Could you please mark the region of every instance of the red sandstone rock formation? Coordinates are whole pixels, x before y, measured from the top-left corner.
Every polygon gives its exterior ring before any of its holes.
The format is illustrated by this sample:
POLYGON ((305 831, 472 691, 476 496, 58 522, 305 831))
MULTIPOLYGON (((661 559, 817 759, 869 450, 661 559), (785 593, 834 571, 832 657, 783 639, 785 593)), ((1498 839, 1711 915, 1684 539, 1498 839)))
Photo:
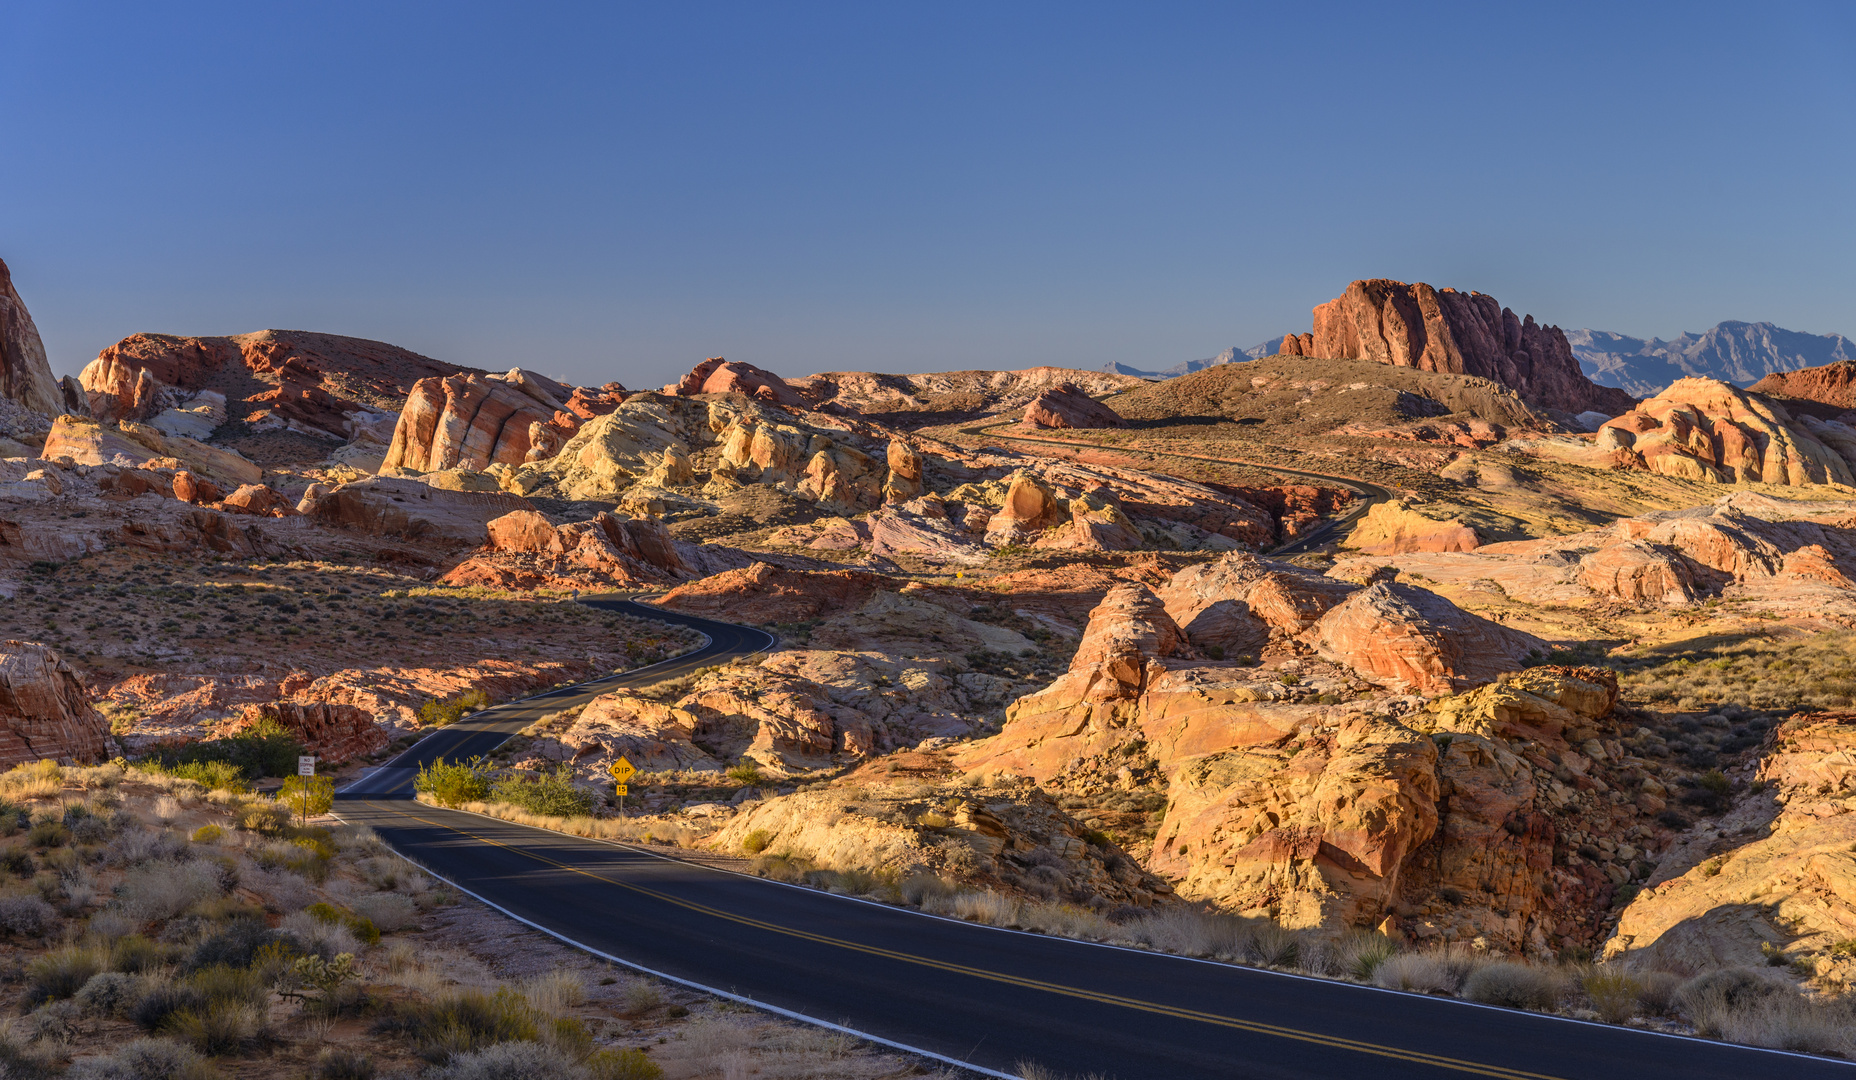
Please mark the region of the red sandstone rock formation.
POLYGON ((322 764, 335 765, 383 749, 389 742, 388 734, 368 711, 354 705, 324 701, 279 701, 247 706, 238 720, 218 730, 215 737, 235 734, 267 719, 279 723, 305 745, 305 752, 319 758, 322 764))
POLYGON ((861 608, 877 591, 882 580, 874 574, 858 571, 809 572, 780 569, 765 563, 756 563, 744 569, 724 572, 671 590, 658 601, 660 605, 689 614, 759 623, 796 622, 845 613, 861 608))
POLYGON ((107 756, 108 725, 89 701, 86 687, 76 671, 53 650, 37 643, 10 640, 0 643, 0 767, 8 768, 21 763, 44 759, 93 763, 107 756))
POLYGON ((1429 591, 1382 581, 1358 592, 1323 616, 1310 633, 1321 656, 1346 665, 1368 680, 1389 688, 1431 695, 1462 690, 1494 680, 1498 675, 1519 669, 1531 651, 1544 654, 1549 647, 1539 639, 1467 612, 1429 591))
POLYGON ((1521 320, 1488 295, 1380 279, 1354 281, 1342 296, 1313 309, 1314 332, 1286 337, 1281 350, 1286 354, 1374 361, 1424 370, 1487 377, 1512 388, 1528 403, 1569 413, 1600 411, 1612 416, 1630 409, 1636 400, 1622 390, 1594 385, 1582 372, 1561 329, 1537 324, 1531 315, 1521 320))
POLYGON ((1856 362, 1843 361, 1794 371, 1768 374, 1750 387, 1750 391, 1771 397, 1812 402, 1845 410, 1856 409, 1856 362))
POLYGON ((760 400, 795 408, 807 408, 807 402, 778 375, 744 362, 729 362, 719 356, 701 362, 676 384, 665 388, 666 393, 687 397, 702 393, 742 393, 760 400))
POLYGON ((1712 379, 1685 378, 1600 427, 1597 446, 1614 452, 1615 464, 1688 479, 1729 483, 1748 481, 1793 485, 1823 483, 1856 484, 1849 461, 1817 436, 1835 437, 1829 425, 1800 422, 1781 406, 1764 397, 1712 379))
POLYGON ((347 441, 353 434, 352 414, 368 411, 396 412, 418 379, 447 376, 470 370, 380 342, 304 331, 270 330, 227 337, 188 337, 136 333, 105 350, 80 375, 94 414, 102 421, 149 418, 194 392, 209 389, 225 392, 229 419, 256 422, 272 417, 279 424, 347 441))
POLYGON ((1106 405, 1094 399, 1072 384, 1064 383, 1041 394, 1026 406, 1023 423, 1037 428, 1099 428, 1124 426, 1126 421, 1106 405))
POLYGON ((50 415, 56 415, 63 411, 61 389, 50 370, 41 338, 22 300, 14 287, 6 264, 0 260, 0 395, 28 408, 50 415))
POLYGON ((488 539, 487 523, 513 511, 530 509, 527 499, 501 492, 454 491, 432 487, 412 478, 373 477, 331 489, 317 483, 309 487, 296 509, 319 524, 405 539, 483 545, 488 539))

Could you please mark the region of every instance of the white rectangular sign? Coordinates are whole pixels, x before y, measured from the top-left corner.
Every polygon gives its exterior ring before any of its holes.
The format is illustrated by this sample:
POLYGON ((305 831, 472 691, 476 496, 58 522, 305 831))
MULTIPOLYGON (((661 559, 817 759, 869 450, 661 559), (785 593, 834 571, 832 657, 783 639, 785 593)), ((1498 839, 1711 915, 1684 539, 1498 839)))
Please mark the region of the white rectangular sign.
POLYGON ((299 756, 298 761, 298 774, 302 776, 311 776, 315 775, 315 769, 317 758, 313 756, 299 756))

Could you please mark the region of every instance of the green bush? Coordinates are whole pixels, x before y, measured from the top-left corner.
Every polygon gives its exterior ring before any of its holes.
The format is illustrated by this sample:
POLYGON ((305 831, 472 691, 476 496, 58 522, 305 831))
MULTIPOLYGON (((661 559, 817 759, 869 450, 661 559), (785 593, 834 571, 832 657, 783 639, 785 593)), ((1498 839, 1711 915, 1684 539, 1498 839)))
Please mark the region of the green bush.
POLYGON ((186 777, 218 790, 245 790, 226 786, 228 774, 223 770, 186 768, 191 766, 230 765, 245 782, 268 776, 281 777, 295 774, 298 756, 305 752, 302 743, 286 728, 268 716, 238 735, 157 751, 144 763, 172 775, 186 777))
POLYGON ((286 778, 276 797, 276 801, 289 809, 292 814, 300 818, 319 816, 328 812, 333 806, 334 783, 333 778, 325 776, 309 776, 293 775, 286 778))
POLYGON ((223 837, 224 831, 221 826, 209 823, 198 828, 191 835, 192 842, 205 844, 210 843, 215 843, 223 837))
POLYGON ((591 814, 593 794, 574 785, 572 767, 563 761, 552 775, 532 779, 513 777, 494 784, 491 790, 491 799, 537 814, 562 817, 583 816, 591 814))
POLYGON ((95 975, 102 971, 104 966, 97 953, 90 949, 68 946, 53 951, 32 962, 27 968, 27 988, 21 1000, 34 1005, 48 1001, 65 999, 74 995, 95 975))
POLYGON ((742 840, 742 849, 751 854, 758 854, 764 851, 771 841, 771 835, 766 829, 755 829, 748 833, 742 840))
POLYGON ((586 1059, 585 1066, 596 1080, 659 1080, 664 1074, 664 1070, 643 1051, 635 1048, 601 1050, 586 1059))
POLYGON ((56 848, 68 843, 71 837, 70 831, 60 822, 55 820, 35 822, 28 834, 28 842, 33 846, 43 848, 56 848))
POLYGON ((520 994, 506 987, 491 994, 470 987, 427 1002, 402 1002, 376 1025, 376 1030, 402 1032, 412 1039, 420 1056, 434 1063, 444 1063, 452 1057, 498 1043, 535 1040, 539 1032, 536 1013, 520 994))
POLYGON ((441 727, 455 723, 464 716, 489 706, 488 693, 479 689, 471 689, 449 699, 428 699, 417 712, 422 726, 441 727))
POLYGON ((759 770, 757 763, 750 759, 745 759, 726 770, 725 775, 729 778, 748 786, 758 786, 765 783, 765 778, 759 770))
POLYGON ((484 800, 489 797, 491 784, 488 774, 490 766, 481 755, 466 762, 449 762, 441 760, 428 767, 422 766, 415 780, 415 791, 429 795, 440 805, 454 808, 467 802, 484 800))
POLYGON ((309 906, 305 911, 323 923, 346 926, 355 937, 364 944, 371 946, 379 943, 382 933, 370 919, 353 913, 345 912, 326 902, 319 902, 309 906))

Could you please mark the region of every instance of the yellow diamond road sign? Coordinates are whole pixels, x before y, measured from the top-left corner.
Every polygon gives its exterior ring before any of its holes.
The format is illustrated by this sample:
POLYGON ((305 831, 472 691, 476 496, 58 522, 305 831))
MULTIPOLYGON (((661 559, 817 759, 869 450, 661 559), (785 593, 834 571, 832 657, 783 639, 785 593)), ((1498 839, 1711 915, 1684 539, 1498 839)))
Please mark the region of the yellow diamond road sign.
POLYGON ((609 772, 618 783, 623 784, 638 770, 624 757, 619 757, 609 768, 609 772))

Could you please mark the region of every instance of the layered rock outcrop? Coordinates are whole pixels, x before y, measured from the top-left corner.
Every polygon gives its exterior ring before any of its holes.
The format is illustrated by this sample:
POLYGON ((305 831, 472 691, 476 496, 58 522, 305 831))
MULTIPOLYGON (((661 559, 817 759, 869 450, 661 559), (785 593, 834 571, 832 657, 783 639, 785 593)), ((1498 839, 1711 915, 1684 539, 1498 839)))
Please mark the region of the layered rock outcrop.
POLYGON ((259 482, 263 469, 234 450, 218 448, 185 436, 167 436, 151 425, 125 420, 107 424, 62 415, 51 425, 42 454, 46 460, 68 458, 79 464, 184 469, 232 487, 259 482))
POLYGON ((1458 519, 1437 520, 1423 515, 1404 502, 1394 500, 1373 505, 1350 533, 1342 545, 1369 554, 1389 555, 1416 552, 1470 551, 1480 546, 1480 538, 1473 527, 1458 519))
POLYGON ((1359 591, 1324 615, 1308 634, 1320 655, 1349 667, 1369 681, 1393 690, 1431 695, 1466 689, 1518 669, 1530 655, 1544 655, 1550 647, 1542 640, 1465 611, 1432 592, 1392 582, 1379 582, 1359 591))
POLYGON ((1065 383, 1044 392, 1026 406, 1023 418, 1024 423, 1031 427, 1053 429, 1080 428, 1108 428, 1125 426, 1125 421, 1107 405, 1094 399, 1073 384, 1065 383))
POLYGON ((321 525, 404 539, 482 545, 489 540, 488 522, 514 511, 531 509, 526 499, 503 492, 449 491, 404 478, 375 477, 330 488, 320 484, 312 484, 296 507, 300 513, 321 525))
POLYGON ((1612 450, 1619 464, 1671 476, 1721 483, 1758 482, 1793 485, 1854 482, 1850 462, 1816 436, 1785 409, 1769 399, 1712 379, 1681 378, 1661 393, 1600 427, 1598 447, 1612 450))
POLYGON ((592 520, 554 525, 534 510, 522 508, 486 522, 486 546, 447 573, 443 580, 449 583, 531 588, 549 585, 572 588, 596 582, 607 585, 660 585, 685 580, 697 574, 659 519, 598 512, 592 520))
POLYGON ((207 389, 224 395, 229 418, 265 430, 289 430, 346 443, 357 436, 356 425, 379 413, 396 413, 415 383, 422 378, 448 376, 469 370, 381 342, 302 331, 269 330, 226 337, 191 337, 136 333, 105 350, 79 375, 93 414, 101 421, 147 420, 207 389))
POLYGON ((1312 333, 1285 338, 1281 350, 1290 355, 1368 360, 1429 371, 1482 376, 1512 388, 1529 404, 1570 414, 1596 410, 1612 416, 1630 409, 1636 400, 1622 390, 1595 385, 1584 375, 1561 329, 1537 324, 1531 315, 1522 319, 1485 294, 1379 279, 1353 281, 1342 296, 1314 308, 1312 333))
POLYGON ((57 652, 39 643, 10 640, 0 643, 0 768, 46 758, 71 763, 94 763, 108 756, 109 727, 103 717, 89 702, 87 689, 78 673, 57 652))
POLYGON ((676 384, 665 388, 665 393, 686 397, 702 394, 740 393, 771 404, 799 408, 805 407, 808 403, 778 375, 748 363, 727 361, 719 356, 701 362, 676 384))
POLYGON ((338 765, 385 748, 389 742, 388 732, 377 723, 372 713, 353 704, 318 701, 281 700, 247 706, 237 721, 221 727, 216 733, 220 736, 238 734, 266 720, 280 725, 304 745, 306 753, 318 757, 322 765, 338 765))
POLYGON ((1779 399, 1824 406, 1841 411, 1856 410, 1856 361, 1845 360, 1820 366, 1767 374, 1749 387, 1749 392, 1779 399))
POLYGON ((62 388, 51 372, 41 337, 10 276, 10 269, 0 260, 0 395, 26 408, 45 414, 55 416, 64 411, 62 388))
POLYGON ((381 468, 422 472, 461 468, 481 471, 493 464, 513 465, 552 457, 586 419, 616 410, 622 390, 594 394, 573 390, 573 408, 549 391, 558 386, 517 369, 503 377, 472 373, 420 380, 410 389, 381 468))
POLYGON ((1831 985, 1847 985, 1856 974, 1856 959, 1844 944, 1856 936, 1856 712, 1798 714, 1776 727, 1768 736, 1755 787, 1744 794, 1713 830, 1702 830, 1664 859, 1641 893, 1626 908, 1604 953, 1666 965, 1704 969, 1719 966, 1760 966, 1778 959, 1831 985))
POLYGON ((758 561, 745 569, 726 572, 673 588, 657 601, 659 605, 688 614, 751 623, 799 623, 861 608, 880 588, 882 581, 877 575, 856 571, 805 571, 781 569, 758 561))

